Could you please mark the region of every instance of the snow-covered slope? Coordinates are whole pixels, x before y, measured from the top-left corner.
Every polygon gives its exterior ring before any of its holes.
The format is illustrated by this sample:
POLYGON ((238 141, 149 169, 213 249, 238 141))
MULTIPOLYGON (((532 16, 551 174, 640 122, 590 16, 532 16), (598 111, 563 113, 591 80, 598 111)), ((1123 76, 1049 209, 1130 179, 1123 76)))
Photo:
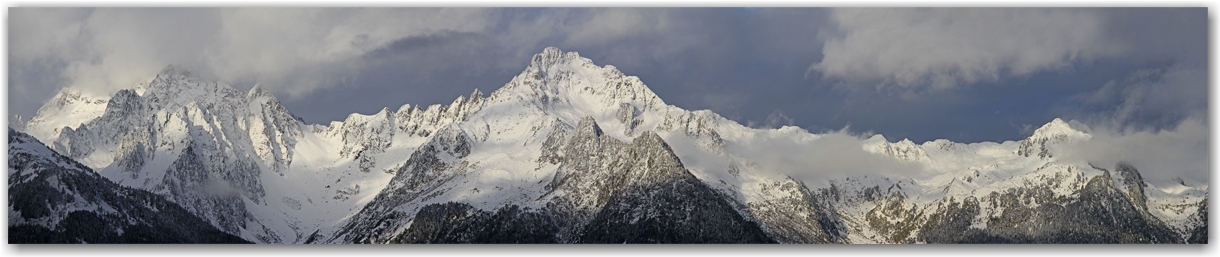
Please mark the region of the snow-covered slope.
POLYGON ((26 132, 45 143, 49 145, 59 134, 61 129, 65 127, 76 127, 102 115, 105 109, 108 98, 85 95, 81 92, 65 88, 61 90, 48 102, 43 105, 34 116, 23 124, 16 124, 15 130, 26 132))
MULTIPOLYGON (((959 144, 944 139, 917 144, 906 139, 891 143, 882 135, 861 139, 841 133, 814 134, 799 128, 758 129, 746 127, 706 110, 690 111, 666 104, 637 78, 569 52, 550 47, 533 57, 524 71, 487 97, 478 90, 447 105, 416 106, 406 105, 323 125, 302 123, 259 85, 244 94, 224 84, 203 81, 171 66, 139 90, 122 90, 106 101, 104 110, 56 132, 49 124, 73 124, 66 120, 26 128, 40 131, 55 150, 80 161, 114 182, 163 195, 225 231, 259 243, 502 242, 508 236, 528 238, 522 242, 765 242, 798 243, 1018 242, 1183 242, 1205 225, 1207 185, 1146 183, 1137 168, 1127 164, 1094 164, 1062 157, 1072 144, 1094 140, 1087 132, 1056 118, 1020 142, 959 144), (1050 225, 1029 217, 1079 226, 1050 225), (703 231, 710 236, 694 238, 692 231, 703 231), (1070 216, 1083 211, 1096 216, 1070 216), (969 239, 951 236, 971 233, 969 239)), ((46 115, 84 108, 52 101, 46 115)), ((49 119, 41 113, 29 122, 49 119)))

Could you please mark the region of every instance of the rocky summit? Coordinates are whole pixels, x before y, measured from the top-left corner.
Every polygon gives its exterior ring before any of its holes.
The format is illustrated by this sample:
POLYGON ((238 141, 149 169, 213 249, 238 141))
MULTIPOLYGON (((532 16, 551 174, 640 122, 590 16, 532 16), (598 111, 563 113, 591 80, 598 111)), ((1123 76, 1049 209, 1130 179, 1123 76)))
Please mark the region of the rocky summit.
POLYGON ((1207 182, 1148 180, 1149 169, 1126 162, 1098 163, 1067 155, 1079 144, 1099 140, 1081 126, 1055 118, 1021 141, 962 143, 940 140, 918 143, 904 139, 893 142, 881 135, 860 137, 838 133, 814 133, 795 127, 752 129, 707 110, 690 111, 665 103, 638 78, 572 53, 549 47, 531 58, 524 71, 490 94, 476 91, 445 104, 400 106, 324 124, 305 124, 260 85, 244 93, 224 83, 204 80, 171 65, 149 81, 104 98, 63 90, 30 119, 18 118, 9 131, 9 218, 10 243, 471 243, 1207 243, 1207 182))

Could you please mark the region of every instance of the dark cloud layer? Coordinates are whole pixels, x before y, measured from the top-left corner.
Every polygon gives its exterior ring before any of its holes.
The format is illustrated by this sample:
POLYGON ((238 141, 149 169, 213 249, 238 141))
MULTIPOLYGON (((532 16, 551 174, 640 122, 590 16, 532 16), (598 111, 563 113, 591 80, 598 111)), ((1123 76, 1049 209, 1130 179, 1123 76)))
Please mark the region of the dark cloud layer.
POLYGON ((882 133, 892 140, 907 138, 919 142, 941 138, 967 142, 1017 140, 1056 116, 1133 130, 1171 128, 1185 119, 1206 118, 1206 9, 1142 8, 1107 9, 877 10, 802 8, 630 8, 284 9, 140 9, 16 9, 10 9, 9 113, 29 116, 60 87, 88 88, 104 94, 146 79, 166 64, 184 65, 245 90, 258 82, 281 98, 290 110, 312 124, 344 119, 349 113, 372 113, 386 107, 447 103, 476 89, 490 93, 524 70, 531 55, 550 45, 577 52, 600 65, 614 65, 627 74, 638 76, 668 103, 687 109, 709 109, 755 128, 794 125, 816 132, 835 131, 850 125, 850 131, 882 133))

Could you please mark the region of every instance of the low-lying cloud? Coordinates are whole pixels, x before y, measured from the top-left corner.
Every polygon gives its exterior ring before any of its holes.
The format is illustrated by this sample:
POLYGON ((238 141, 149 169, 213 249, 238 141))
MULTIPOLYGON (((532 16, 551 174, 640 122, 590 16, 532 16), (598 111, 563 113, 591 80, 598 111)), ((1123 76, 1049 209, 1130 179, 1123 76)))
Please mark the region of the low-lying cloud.
POLYGON ((863 147, 863 139, 844 130, 815 135, 808 134, 803 130, 788 127, 783 129, 761 132, 757 137, 732 144, 728 151, 758 164, 757 171, 782 176, 787 176, 806 183, 812 188, 827 186, 830 179, 867 176, 876 177, 909 178, 924 178, 932 174, 919 163, 902 161, 886 156, 865 151, 863 147))
POLYGON ((1190 118, 1182 121, 1172 128, 1160 130, 1123 131, 1109 127, 1091 127, 1092 139, 1067 146, 1061 158, 1083 160, 1101 168, 1112 169, 1120 162, 1129 163, 1138 169, 1147 182, 1164 185, 1178 179, 1186 181, 1189 186, 1207 186, 1210 174, 1209 163, 1209 129, 1204 121, 1198 118, 1190 118))

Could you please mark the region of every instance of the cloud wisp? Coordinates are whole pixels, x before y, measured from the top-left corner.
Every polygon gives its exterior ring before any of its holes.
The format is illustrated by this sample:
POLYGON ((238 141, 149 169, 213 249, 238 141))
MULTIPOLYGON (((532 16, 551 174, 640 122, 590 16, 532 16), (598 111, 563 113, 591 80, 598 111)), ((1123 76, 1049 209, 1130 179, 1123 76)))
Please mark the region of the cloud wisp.
POLYGON ((745 140, 730 140, 726 148, 730 152, 748 161, 745 165, 762 175, 781 178, 790 177, 814 187, 824 187, 832 179, 841 179, 851 177, 879 177, 924 179, 938 174, 917 162, 906 162, 876 153, 869 152, 864 149, 866 134, 858 134, 850 133, 847 128, 837 131, 816 134, 794 127, 783 127, 778 129, 762 129, 745 140))

